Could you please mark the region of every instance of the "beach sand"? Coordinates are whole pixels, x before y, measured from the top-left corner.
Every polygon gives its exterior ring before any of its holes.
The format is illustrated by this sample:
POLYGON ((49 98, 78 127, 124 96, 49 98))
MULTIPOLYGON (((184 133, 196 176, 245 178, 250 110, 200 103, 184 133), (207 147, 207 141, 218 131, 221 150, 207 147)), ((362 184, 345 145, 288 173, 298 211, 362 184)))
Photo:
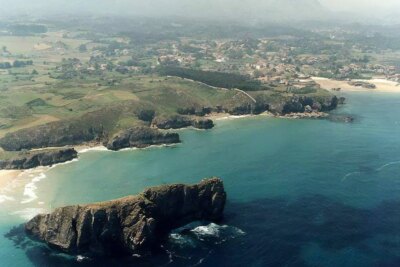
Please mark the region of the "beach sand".
POLYGON ((23 172, 19 170, 0 170, 0 189, 4 189, 5 188, 15 179, 23 172))
POLYGON ((360 92, 379 92, 396 93, 400 93, 400 87, 397 82, 395 82, 379 78, 368 80, 364 81, 370 83, 377 85, 375 89, 370 89, 359 87, 353 86, 347 83, 349 81, 341 81, 324 78, 316 77, 311 78, 317 83, 324 89, 332 90, 334 88, 341 88, 341 91, 346 92, 346 91, 353 92, 359 91, 360 92))
POLYGON ((94 144, 86 145, 78 145, 74 146, 74 148, 79 154, 84 153, 91 151, 107 151, 107 148, 101 144, 93 143, 94 144))
POLYGON ((227 113, 211 113, 205 117, 214 121, 229 120, 234 119, 238 119, 251 117, 256 116, 269 116, 273 117, 274 116, 272 113, 268 112, 266 112, 256 115, 249 114, 245 115, 231 115, 227 113))

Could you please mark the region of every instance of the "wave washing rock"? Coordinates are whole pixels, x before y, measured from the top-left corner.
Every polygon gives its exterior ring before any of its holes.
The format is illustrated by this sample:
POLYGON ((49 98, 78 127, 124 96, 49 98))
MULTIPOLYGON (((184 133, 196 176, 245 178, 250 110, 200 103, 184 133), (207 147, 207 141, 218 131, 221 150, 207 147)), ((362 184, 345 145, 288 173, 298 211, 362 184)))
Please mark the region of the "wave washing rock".
POLYGON ((179 184, 161 186, 147 189, 141 194, 111 201, 86 205, 70 206, 56 209, 52 214, 37 215, 25 225, 26 232, 31 236, 47 243, 51 247, 72 254, 118 255, 125 254, 142 254, 150 251, 172 230, 197 220, 217 221, 222 218, 226 199, 223 183, 219 178, 210 178, 192 186, 179 184))
POLYGON ((64 149, 53 151, 48 151, 35 153, 27 152, 27 154, 21 154, 21 155, 9 160, 4 160, 0 161, 0 169, 4 169, 8 170, 15 169, 27 169, 34 168, 40 166, 49 166, 60 163, 66 162, 71 160, 77 158, 78 154, 76 150, 72 149, 64 149))
POLYGON ((180 143, 180 139, 178 133, 168 133, 164 134, 157 130, 147 127, 135 127, 123 131, 114 136, 113 138, 104 144, 109 150, 119 150, 125 148, 135 147, 142 148, 147 147, 151 145, 156 145, 169 144, 180 143))

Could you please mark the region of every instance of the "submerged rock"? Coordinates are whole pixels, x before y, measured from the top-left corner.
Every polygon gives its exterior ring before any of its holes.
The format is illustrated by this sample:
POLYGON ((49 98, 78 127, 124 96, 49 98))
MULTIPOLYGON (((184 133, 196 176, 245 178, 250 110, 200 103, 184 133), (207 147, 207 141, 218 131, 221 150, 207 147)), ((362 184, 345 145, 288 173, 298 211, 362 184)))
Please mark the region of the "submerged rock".
POLYGON ((38 152, 35 153, 31 152, 27 152, 13 158, 9 160, 0 160, 0 169, 27 169, 34 168, 40 166, 48 166, 69 161, 75 158, 77 158, 78 154, 76 150, 72 149, 64 149, 48 151, 38 152))
POLYGON ((147 127, 135 127, 123 131, 117 134, 110 140, 104 144, 108 149, 113 150, 119 150, 125 148, 135 147, 142 148, 147 147, 151 145, 155 145, 170 144, 179 143, 180 141, 179 135, 176 133, 168 133, 164 134, 156 129, 154 129, 147 127))
POLYGON ((56 209, 52 214, 37 215, 25 225, 26 232, 33 237, 45 242, 51 247, 72 254, 90 254, 109 255, 146 253, 156 246, 165 235, 172 230, 197 220, 217 221, 222 218, 226 199, 223 183, 219 178, 210 178, 191 186, 179 184, 161 186, 147 189, 141 194, 111 201, 86 205, 70 206, 56 209))
POLYGON ((349 115, 334 115, 332 114, 327 117, 328 119, 329 120, 333 122, 346 123, 353 123, 355 118, 349 115))

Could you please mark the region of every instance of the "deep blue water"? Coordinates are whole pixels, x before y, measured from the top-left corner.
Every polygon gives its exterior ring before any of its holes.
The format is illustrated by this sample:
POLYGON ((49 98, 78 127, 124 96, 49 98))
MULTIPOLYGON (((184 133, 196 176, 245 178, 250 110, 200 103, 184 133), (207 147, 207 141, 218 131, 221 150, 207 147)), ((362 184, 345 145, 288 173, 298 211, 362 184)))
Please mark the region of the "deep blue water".
MULTIPOLYGON (((339 266, 343 267, 400 266, 400 94, 354 93, 347 95, 348 103, 336 112, 355 115, 356 121, 352 124, 335 123, 322 120, 290 120, 261 117, 249 118, 231 121, 219 121, 216 128, 210 131, 185 130, 180 132, 184 143, 174 147, 116 152, 88 152, 81 155, 79 161, 57 167, 45 173, 45 178, 33 184, 36 189, 24 193, 26 181, 7 194, 15 200, 0 203, 0 234, 8 236, 0 238, 0 266, 244 266, 339 266), (194 183, 209 176, 220 176, 224 181, 228 195, 224 222, 220 226, 204 223, 205 227, 191 226, 192 231, 182 233, 178 231, 170 236, 158 253, 150 257, 119 259, 92 259, 79 262, 75 259, 53 252, 26 239, 19 228, 9 230, 25 221, 26 216, 64 205, 106 200, 140 192, 147 186, 179 182, 194 183)), ((27 181, 37 177, 35 172, 27 181)))

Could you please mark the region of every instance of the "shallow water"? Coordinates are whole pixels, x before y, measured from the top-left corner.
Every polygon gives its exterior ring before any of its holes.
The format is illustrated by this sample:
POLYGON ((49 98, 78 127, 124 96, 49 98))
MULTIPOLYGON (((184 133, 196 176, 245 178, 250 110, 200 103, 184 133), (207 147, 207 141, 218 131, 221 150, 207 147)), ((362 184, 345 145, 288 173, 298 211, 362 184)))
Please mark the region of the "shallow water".
POLYGON ((263 117, 218 121, 217 127, 210 131, 185 130, 180 132, 184 143, 177 146, 118 152, 92 151, 82 154, 78 161, 56 167, 43 174, 39 171, 19 181, 13 190, 3 193, 10 198, 0 204, 0 234, 8 236, 0 238, 0 266, 200 266, 380 266, 400 266, 400 94, 352 93, 347 96, 348 104, 336 112, 356 115, 355 124, 343 124, 320 120, 291 120, 263 117), (112 259, 93 260, 69 258, 27 241, 19 229, 9 230, 36 213, 64 205, 106 200, 136 193, 149 186, 179 182, 192 183, 209 176, 219 176, 224 180, 228 196, 225 220, 221 226, 206 223, 202 226, 193 226, 191 231, 173 233, 156 256, 144 258, 131 258, 117 261, 112 259))

